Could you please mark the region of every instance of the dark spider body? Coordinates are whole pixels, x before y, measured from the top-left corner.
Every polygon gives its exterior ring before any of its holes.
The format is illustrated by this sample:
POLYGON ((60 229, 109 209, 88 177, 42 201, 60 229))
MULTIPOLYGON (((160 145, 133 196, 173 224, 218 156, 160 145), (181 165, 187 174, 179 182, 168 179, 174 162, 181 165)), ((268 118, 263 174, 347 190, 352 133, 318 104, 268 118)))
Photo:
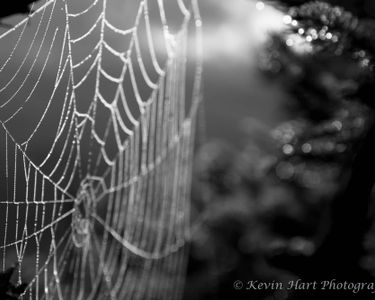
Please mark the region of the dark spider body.
POLYGON ((0 272, 0 299, 3 300, 17 300, 20 296, 25 290, 27 286, 28 285, 24 283, 17 285, 16 285, 11 282, 11 278, 14 272, 17 267, 17 265, 14 266, 10 268, 9 268, 3 272, 0 272))

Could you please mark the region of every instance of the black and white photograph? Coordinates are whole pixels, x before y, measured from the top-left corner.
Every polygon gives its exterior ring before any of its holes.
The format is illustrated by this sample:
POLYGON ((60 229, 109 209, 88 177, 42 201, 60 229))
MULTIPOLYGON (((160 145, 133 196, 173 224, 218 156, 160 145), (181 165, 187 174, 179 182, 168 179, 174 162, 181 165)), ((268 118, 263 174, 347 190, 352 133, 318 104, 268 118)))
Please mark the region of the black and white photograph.
POLYGON ((13 0, 2 3, 0 10, 0 300, 258 300, 375 299, 375 0, 13 0))

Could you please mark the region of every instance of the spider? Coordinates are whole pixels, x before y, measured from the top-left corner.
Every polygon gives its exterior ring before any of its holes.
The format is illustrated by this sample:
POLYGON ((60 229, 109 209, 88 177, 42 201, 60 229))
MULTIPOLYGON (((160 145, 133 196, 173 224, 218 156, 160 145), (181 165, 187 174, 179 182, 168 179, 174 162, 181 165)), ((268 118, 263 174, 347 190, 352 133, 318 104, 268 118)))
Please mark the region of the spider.
POLYGON ((12 267, 9 268, 3 272, 0 272, 0 299, 5 300, 15 300, 19 299, 20 295, 24 292, 27 286, 27 284, 26 283, 22 283, 18 285, 16 285, 11 282, 11 278, 14 272, 17 267, 17 264, 12 267))

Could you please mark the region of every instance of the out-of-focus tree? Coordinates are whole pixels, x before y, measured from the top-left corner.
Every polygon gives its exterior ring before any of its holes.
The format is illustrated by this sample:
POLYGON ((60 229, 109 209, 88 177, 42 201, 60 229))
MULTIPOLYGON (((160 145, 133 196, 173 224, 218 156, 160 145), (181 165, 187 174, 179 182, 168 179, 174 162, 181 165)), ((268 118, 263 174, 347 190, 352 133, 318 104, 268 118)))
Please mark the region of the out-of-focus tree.
MULTIPOLYGON (((209 144, 202 149, 198 161, 195 198, 202 216, 202 225, 192 242, 191 271, 202 276, 196 281, 203 283, 201 299, 206 299, 207 293, 214 299, 315 299, 324 295, 337 300, 337 290, 330 293, 326 291, 237 291, 232 287, 235 280, 286 281, 298 278, 305 280, 321 280, 334 279, 353 282, 368 282, 374 279, 372 273, 375 260, 371 251, 375 244, 371 231, 371 224, 374 217, 371 213, 372 198, 371 193, 375 180, 375 146, 374 105, 373 101, 374 89, 375 22, 371 19, 372 12, 365 1, 339 1, 346 9, 325 2, 283 1, 283 5, 299 5, 288 9, 284 19, 288 29, 271 36, 259 60, 262 73, 287 90, 293 99, 286 108, 291 119, 271 130, 257 123, 252 123, 253 133, 248 137, 248 146, 240 153, 219 144, 209 144)), ((353 292, 339 294, 340 299, 352 298, 353 292)), ((371 297, 371 293, 362 290, 361 299, 371 297)))

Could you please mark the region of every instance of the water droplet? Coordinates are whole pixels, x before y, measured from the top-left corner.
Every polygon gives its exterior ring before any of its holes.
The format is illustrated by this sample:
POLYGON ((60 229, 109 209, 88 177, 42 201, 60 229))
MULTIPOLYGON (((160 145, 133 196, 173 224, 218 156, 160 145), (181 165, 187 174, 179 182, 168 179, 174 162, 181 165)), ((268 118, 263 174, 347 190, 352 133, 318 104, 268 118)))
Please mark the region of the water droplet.
POLYGON ((341 121, 336 120, 332 122, 332 126, 338 131, 339 131, 341 130, 343 126, 341 121))
POLYGON ((286 42, 287 46, 291 47, 292 45, 293 47, 294 43, 292 39, 287 39, 286 42))
POLYGON ((367 57, 366 59, 363 59, 360 63, 361 66, 364 67, 368 67, 370 63, 370 61, 367 57))
POLYGON ((321 15, 321 20, 323 23, 327 23, 328 21, 328 19, 326 15, 321 15))
POLYGON ((283 146, 282 150, 285 155, 292 155, 294 152, 294 147, 292 145, 288 144, 287 144, 283 146))
POLYGON ((363 58, 366 56, 366 52, 363 50, 362 50, 358 52, 358 55, 363 58))
POLYGON ((311 152, 312 151, 312 147, 311 144, 307 143, 306 143, 301 146, 303 147, 301 147, 303 152, 306 153, 306 154, 311 152))
POLYGON ((285 15, 283 18, 283 22, 286 24, 291 24, 292 22, 293 21, 291 16, 289 15, 285 15))

